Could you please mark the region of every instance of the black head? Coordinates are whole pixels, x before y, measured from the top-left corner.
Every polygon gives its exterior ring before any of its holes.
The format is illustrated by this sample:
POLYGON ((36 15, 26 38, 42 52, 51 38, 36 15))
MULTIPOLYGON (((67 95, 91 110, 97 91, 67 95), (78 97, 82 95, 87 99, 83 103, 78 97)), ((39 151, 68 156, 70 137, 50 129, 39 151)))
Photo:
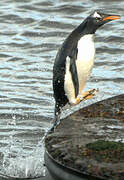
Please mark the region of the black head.
POLYGON ((96 30, 103 25, 113 20, 120 19, 120 16, 116 15, 112 15, 101 13, 97 11, 96 11, 93 13, 84 20, 83 24, 85 24, 85 28, 83 29, 85 29, 85 33, 95 33, 96 30))

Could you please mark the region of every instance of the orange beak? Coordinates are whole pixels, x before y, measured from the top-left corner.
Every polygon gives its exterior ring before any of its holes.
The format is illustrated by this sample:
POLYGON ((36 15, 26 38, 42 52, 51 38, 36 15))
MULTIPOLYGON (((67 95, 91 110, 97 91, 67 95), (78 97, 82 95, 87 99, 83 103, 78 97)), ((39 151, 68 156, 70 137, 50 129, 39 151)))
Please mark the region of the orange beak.
POLYGON ((111 15, 113 16, 108 16, 103 18, 103 21, 108 20, 115 20, 120 19, 120 17, 115 15, 111 15))

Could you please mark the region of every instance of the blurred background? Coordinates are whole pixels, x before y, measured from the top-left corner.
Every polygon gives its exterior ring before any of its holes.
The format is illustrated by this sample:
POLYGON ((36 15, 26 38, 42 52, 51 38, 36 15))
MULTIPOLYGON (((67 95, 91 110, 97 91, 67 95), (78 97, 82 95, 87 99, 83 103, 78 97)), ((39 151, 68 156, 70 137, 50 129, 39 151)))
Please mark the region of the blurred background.
POLYGON ((36 0, 2 0, 0 3, 0 148, 0 173, 10 176, 19 177, 37 177, 45 175, 45 169, 43 165, 43 157, 44 151, 43 138, 45 134, 49 129, 51 127, 54 115, 54 103, 52 85, 52 70, 55 57, 58 50, 64 40, 74 28, 78 26, 84 19, 95 10, 101 10, 106 13, 121 15, 121 19, 107 24, 96 32, 95 38, 96 52, 95 64, 90 78, 88 81, 84 90, 88 90, 90 88, 99 88, 99 93, 89 101, 82 102, 75 107, 71 108, 62 114, 63 117, 83 107, 95 102, 106 98, 124 93, 124 19, 123 15, 124 9, 124 0, 111 0, 106 2, 106 0, 84 0, 36 0))

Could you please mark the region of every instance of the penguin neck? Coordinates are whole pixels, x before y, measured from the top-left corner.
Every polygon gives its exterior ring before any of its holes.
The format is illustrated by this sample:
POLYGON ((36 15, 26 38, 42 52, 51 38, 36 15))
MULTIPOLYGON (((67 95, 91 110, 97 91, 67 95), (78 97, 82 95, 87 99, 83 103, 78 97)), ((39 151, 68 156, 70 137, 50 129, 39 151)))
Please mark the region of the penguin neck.
MULTIPOLYGON (((85 49, 89 50, 88 49, 88 45, 91 44, 93 45, 94 43, 93 39, 94 35, 94 33, 92 29, 89 30, 89 28, 87 28, 87 21, 85 21, 82 23, 74 30, 72 32, 67 38, 64 42, 62 47, 61 50, 62 51, 64 51, 65 58, 66 60, 66 57, 70 52, 71 51, 79 45, 77 44, 80 44, 81 42, 81 44, 84 48, 85 49), (85 43, 87 44, 87 48, 85 47, 85 43)), ((79 49, 82 51, 82 48, 79 49)), ((93 49, 95 48, 90 48, 93 49)))
POLYGON ((86 39, 93 40, 93 39, 95 32, 93 28, 91 27, 90 29, 87 25, 87 21, 85 20, 84 22, 80 24, 77 28, 73 30, 71 34, 70 34, 66 40, 67 42, 71 42, 71 46, 73 47, 73 45, 77 44, 79 40, 83 37, 86 37, 86 39))
POLYGON ((86 19, 85 21, 78 26, 72 33, 72 37, 73 36, 77 38, 77 46, 78 50, 77 59, 82 61, 92 62, 94 61, 95 53, 94 37, 95 32, 93 28, 88 26, 87 21, 86 19))
POLYGON ((87 62, 88 59, 93 61, 94 60, 95 52, 94 39, 94 35, 95 31, 94 31, 93 27, 88 28, 90 27, 87 24, 87 20, 86 20, 78 26, 72 33, 72 34, 75 33, 73 34, 77 33, 78 41, 77 40, 78 55, 78 59, 80 60, 84 60, 84 58, 87 62))
POLYGON ((96 27, 94 25, 90 24, 88 24, 88 23, 87 19, 83 21, 72 33, 73 34, 74 33, 75 34, 76 32, 79 37, 83 36, 87 34, 95 34, 96 30, 96 27))

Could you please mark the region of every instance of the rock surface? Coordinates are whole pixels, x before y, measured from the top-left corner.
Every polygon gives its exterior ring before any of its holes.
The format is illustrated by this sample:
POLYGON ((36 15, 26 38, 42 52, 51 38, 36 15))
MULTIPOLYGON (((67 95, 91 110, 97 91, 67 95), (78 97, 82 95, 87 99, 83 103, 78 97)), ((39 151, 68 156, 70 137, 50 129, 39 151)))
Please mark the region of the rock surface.
POLYGON ((124 179, 124 95, 121 95, 98 102, 82 109, 65 118, 61 122, 57 127, 54 132, 49 132, 45 140, 46 149, 53 159, 61 164, 65 166, 81 172, 85 174, 92 175, 92 176, 107 179, 113 179, 120 180, 124 179))

